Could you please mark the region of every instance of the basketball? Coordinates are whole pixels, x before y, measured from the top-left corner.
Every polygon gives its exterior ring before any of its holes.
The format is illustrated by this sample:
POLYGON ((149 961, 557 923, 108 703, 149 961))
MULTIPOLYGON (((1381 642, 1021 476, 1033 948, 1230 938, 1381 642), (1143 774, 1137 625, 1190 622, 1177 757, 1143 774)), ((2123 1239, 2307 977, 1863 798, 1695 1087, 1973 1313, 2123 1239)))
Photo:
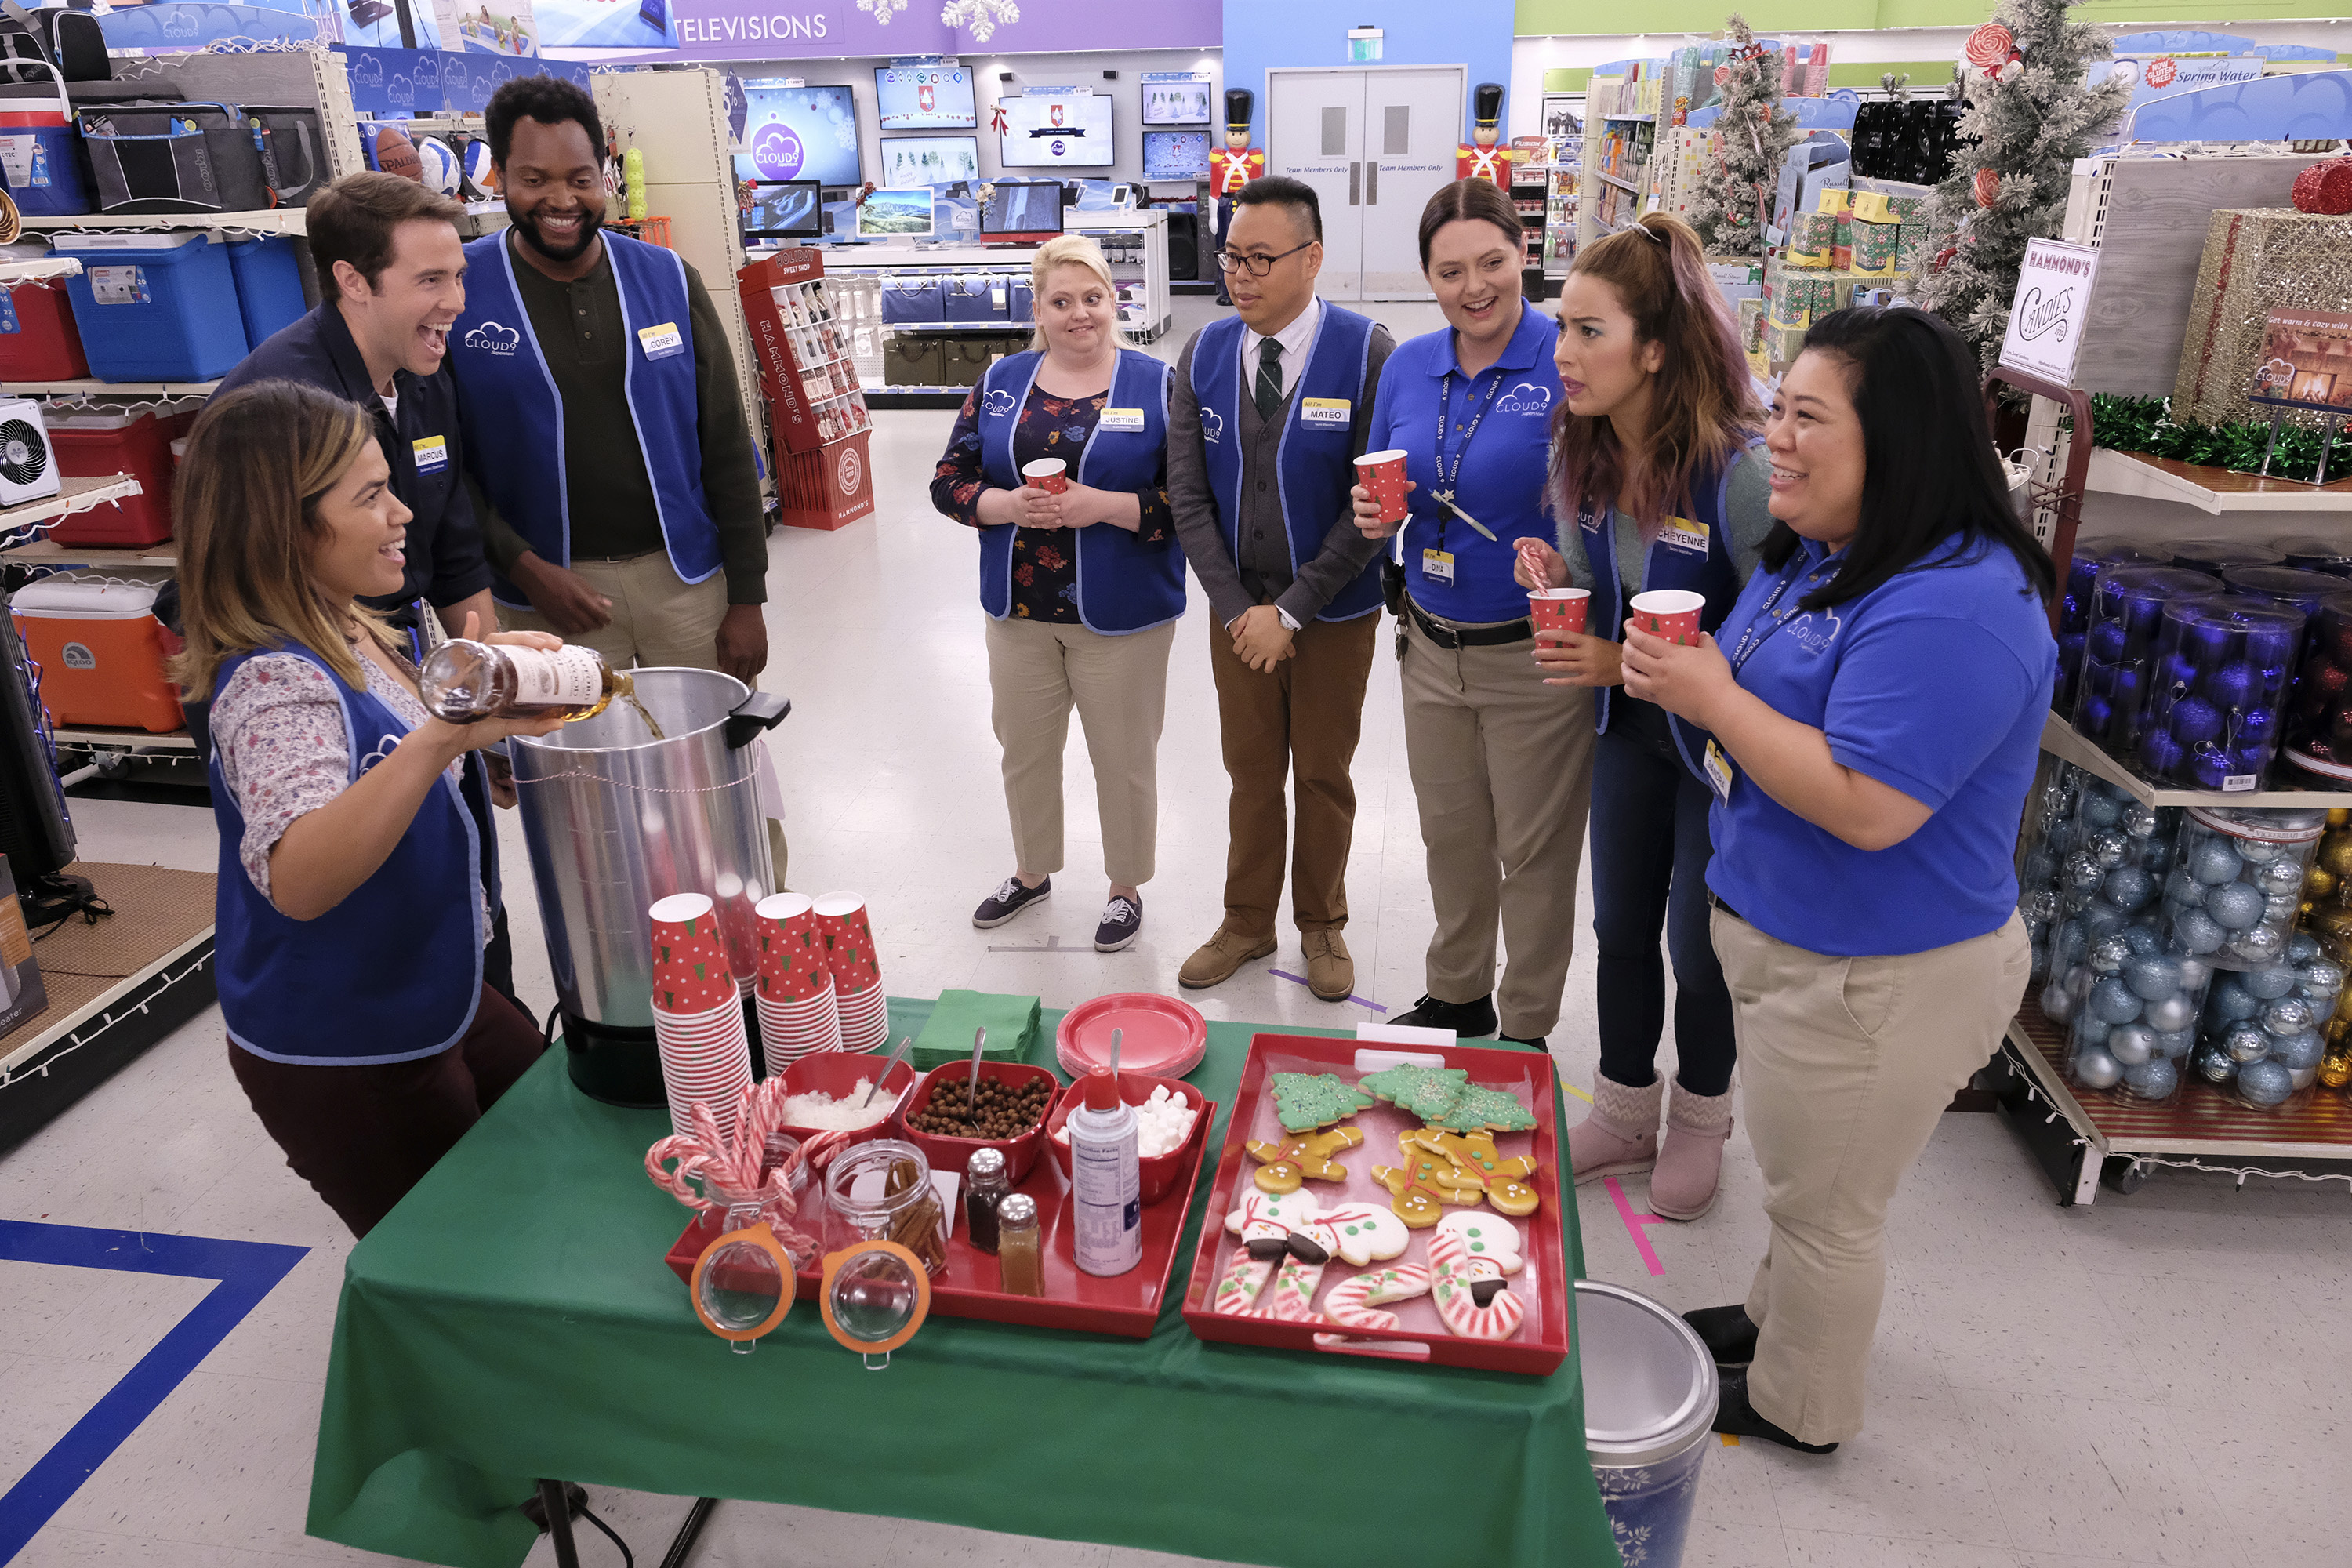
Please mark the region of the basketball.
POLYGON ((385 124, 376 127, 367 144, 371 163, 378 170, 424 183, 424 166, 415 145, 405 132, 395 125, 385 124))
POLYGON ((446 142, 435 137, 426 136, 416 139, 415 147, 420 165, 419 179, 426 187, 441 195, 454 196, 458 189, 459 166, 457 155, 446 142))

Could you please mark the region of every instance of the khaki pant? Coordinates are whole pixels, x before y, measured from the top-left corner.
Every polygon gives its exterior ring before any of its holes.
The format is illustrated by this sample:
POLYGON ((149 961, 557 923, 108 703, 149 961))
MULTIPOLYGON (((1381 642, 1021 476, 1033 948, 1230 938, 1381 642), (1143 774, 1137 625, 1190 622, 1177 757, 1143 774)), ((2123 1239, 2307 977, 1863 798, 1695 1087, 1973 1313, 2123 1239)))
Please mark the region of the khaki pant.
POLYGON ((1408 617, 1402 683, 1408 761, 1417 801, 1437 925, 1425 963, 1427 994, 1441 1002, 1469 1003, 1494 993, 1503 1035, 1526 1040, 1546 1037, 1557 1022, 1574 940, 1579 870, 1591 795, 1596 733, 1590 689, 1546 686, 1532 658, 1533 639, 1497 646, 1441 649, 1408 617), (1498 919, 1509 958, 1499 988, 1495 980, 1498 919))
MULTIPOLYGON (((615 560, 578 559, 569 568, 612 602, 611 619, 603 628, 574 636, 561 633, 537 611, 499 605, 499 619, 504 629, 545 631, 594 649, 610 667, 718 668, 717 636, 729 606, 724 572, 690 585, 679 577, 664 550, 615 560)), ((782 822, 771 817, 768 824, 775 887, 785 887, 789 849, 782 822)))
POLYGON ((1167 669, 1176 623, 1125 636, 1106 636, 1079 626, 1009 617, 988 620, 986 633, 995 733, 1003 749, 1003 773, 1018 870, 1049 876, 1064 868, 1062 769, 1070 712, 1075 705, 1082 724, 1096 778, 1106 874, 1112 885, 1140 886, 1155 874, 1158 747, 1164 717, 1167 669))
POLYGON ((1747 1384, 1757 1412, 1809 1443, 1842 1442, 1862 1430, 1865 1369, 1885 1288, 1884 1229, 1888 1205, 1956 1091, 1991 1057, 2026 983, 2031 957, 2018 916, 1992 933, 1916 954, 1848 959, 1820 954, 1779 942, 1718 908, 1711 930, 1733 1002, 1745 1113, 1764 1188, 1771 1237, 1745 1307, 1761 1332, 1747 1384))
POLYGON ((1309 621, 1294 635, 1292 657, 1264 674, 1236 657, 1229 631, 1212 623, 1209 632, 1212 669, 1218 695, 1223 758, 1231 781, 1225 926, 1255 940, 1273 936, 1278 915, 1287 832, 1285 782, 1295 774, 1298 819, 1292 850, 1293 915, 1301 931, 1345 927, 1348 912, 1344 877, 1351 843, 1356 802, 1349 769, 1360 737, 1362 705, 1381 620, 1376 612, 1341 622, 1309 621))

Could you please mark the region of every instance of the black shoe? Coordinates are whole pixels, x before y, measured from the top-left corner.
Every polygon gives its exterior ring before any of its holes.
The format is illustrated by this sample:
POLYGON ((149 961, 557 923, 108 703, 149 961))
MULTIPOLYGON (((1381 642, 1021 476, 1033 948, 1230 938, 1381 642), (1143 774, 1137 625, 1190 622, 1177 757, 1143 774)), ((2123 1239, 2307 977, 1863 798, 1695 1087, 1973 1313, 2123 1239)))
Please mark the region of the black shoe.
POLYGON ((1711 1426, 1714 1432, 1743 1437, 1759 1437, 1807 1455, 1825 1455, 1836 1450, 1838 1444, 1806 1444, 1756 1412, 1749 1402, 1747 1386, 1748 1371, 1743 1368, 1725 1372, 1720 1378, 1718 1410, 1711 1426))
POLYGON ((1033 904, 1050 897, 1050 876, 1033 888, 1026 888, 1015 878, 1008 878, 975 911, 972 923, 980 929, 992 929, 1007 922, 1033 904))
POLYGON ((1423 994, 1411 1011, 1389 1021, 1395 1026, 1446 1029, 1462 1037, 1481 1037, 1494 1034, 1499 1025, 1490 994, 1468 1003, 1449 1003, 1423 994))
POLYGON ((1113 952, 1124 950, 1137 941, 1142 929, 1142 913, 1139 897, 1132 900, 1123 897, 1114 897, 1106 905, 1095 936, 1095 950, 1103 952, 1113 952))
POLYGON ((1497 1044, 1507 1044, 1539 1051, 1548 1051, 1548 1037, 1539 1037, 1526 1038, 1498 1034, 1496 1037, 1497 1044))
POLYGON ((1683 1314, 1684 1320, 1697 1333, 1719 1367, 1745 1367, 1753 1361, 1759 1331, 1745 1313, 1743 1303, 1699 1310, 1683 1314))

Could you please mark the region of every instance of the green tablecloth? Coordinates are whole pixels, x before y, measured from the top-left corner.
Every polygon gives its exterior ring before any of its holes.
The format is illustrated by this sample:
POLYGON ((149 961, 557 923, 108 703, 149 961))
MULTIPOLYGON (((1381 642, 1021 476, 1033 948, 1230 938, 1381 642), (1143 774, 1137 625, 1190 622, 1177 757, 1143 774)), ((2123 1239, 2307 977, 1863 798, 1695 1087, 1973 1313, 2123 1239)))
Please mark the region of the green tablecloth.
MULTIPOLYGON (((560 1048, 550 1052, 351 1255, 339 1310, 310 1500, 310 1533, 362 1548, 467 1568, 512 1568, 536 1536, 517 1508, 541 1476, 666 1494, 767 1500, 1299 1568, 1476 1562, 1493 1568, 1619 1563, 1587 1459, 1577 1356, 1548 1379, 1202 1342, 1178 1313, 1210 1184, 1204 1171, 1164 1310, 1147 1342, 935 1318, 877 1373, 834 1342, 807 1302, 749 1357, 732 1353, 700 1326, 663 1257, 688 1214, 643 1175, 643 1152, 667 1130, 666 1113, 601 1105, 570 1086, 560 1048)), ((1213 1157, 1254 1028, 1212 1022, 1206 1059, 1191 1078, 1223 1107, 1207 1144, 1213 1157)), ((930 1004, 892 1002, 893 1037, 919 1029, 930 1004)), ((1571 1190, 1560 1194, 1572 1272, 1583 1261, 1571 1190)))

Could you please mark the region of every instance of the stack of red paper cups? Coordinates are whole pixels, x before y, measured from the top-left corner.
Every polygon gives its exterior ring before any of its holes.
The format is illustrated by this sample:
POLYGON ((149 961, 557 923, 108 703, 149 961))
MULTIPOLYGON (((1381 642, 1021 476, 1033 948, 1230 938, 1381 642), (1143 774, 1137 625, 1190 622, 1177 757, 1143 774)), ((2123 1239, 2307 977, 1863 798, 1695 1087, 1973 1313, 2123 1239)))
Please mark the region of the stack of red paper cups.
POLYGON ((752 1084, 751 1065, 738 987, 730 969, 711 898, 701 894, 677 894, 659 900, 650 907, 654 963, 653 1016, 674 1131, 683 1134, 691 1127, 690 1105, 700 1100, 709 1106, 722 1133, 731 1136, 737 1100, 752 1084))
POLYGON ((757 904, 754 941, 759 964, 754 994, 765 1058, 771 1077, 804 1055, 843 1049, 836 995, 812 901, 804 896, 779 892, 757 904))
POLYGON ((834 983, 843 1049, 859 1053, 877 1051, 887 1043, 889 1027, 885 996, 870 925, 862 898, 851 892, 821 894, 814 902, 813 910, 834 983))

